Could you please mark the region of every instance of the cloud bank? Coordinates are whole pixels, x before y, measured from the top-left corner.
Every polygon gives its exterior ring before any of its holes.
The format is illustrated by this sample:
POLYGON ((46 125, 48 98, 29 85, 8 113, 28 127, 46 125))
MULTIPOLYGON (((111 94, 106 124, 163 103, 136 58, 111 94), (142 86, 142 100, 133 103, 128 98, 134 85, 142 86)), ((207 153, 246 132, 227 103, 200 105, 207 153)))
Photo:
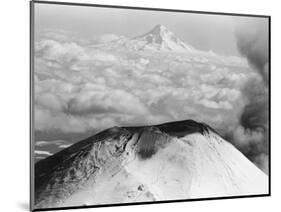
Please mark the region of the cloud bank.
MULTIPOLYGON (((258 83, 266 79, 250 60, 250 66, 242 59, 238 57, 228 57, 211 54, 199 55, 149 54, 144 52, 134 53, 117 49, 113 51, 103 47, 86 45, 69 36, 62 39, 42 38, 35 44, 35 129, 38 135, 37 140, 45 140, 44 135, 59 135, 53 139, 59 140, 61 135, 68 135, 79 134, 83 138, 91 132, 96 132, 117 125, 131 125, 154 124, 170 121, 189 119, 207 123, 227 137, 254 162, 266 170, 265 136, 267 114, 262 113, 266 110, 264 102, 266 98, 265 82, 262 88, 258 83), (252 107, 250 102, 254 102, 259 107, 252 107), (260 114, 257 118, 256 114, 260 114)), ((117 37, 106 35, 100 42, 107 42, 117 37)), ((249 56, 254 50, 242 53, 249 56)))

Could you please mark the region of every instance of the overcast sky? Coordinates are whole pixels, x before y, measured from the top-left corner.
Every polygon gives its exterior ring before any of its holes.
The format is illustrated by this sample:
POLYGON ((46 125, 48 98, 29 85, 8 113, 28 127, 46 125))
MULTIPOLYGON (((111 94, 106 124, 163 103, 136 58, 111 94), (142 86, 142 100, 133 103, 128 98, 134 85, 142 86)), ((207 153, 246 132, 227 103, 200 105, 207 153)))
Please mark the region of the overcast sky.
POLYGON ((36 32, 46 29, 56 29, 70 31, 74 32, 85 38, 93 38, 106 33, 112 33, 129 37, 137 36, 148 31, 157 24, 163 24, 185 42, 199 49, 206 50, 212 50, 217 53, 229 55, 239 55, 236 45, 235 32, 235 25, 240 22, 247 22, 253 20, 257 20, 257 18, 230 16, 183 13, 140 10, 135 10, 108 8, 102 8, 79 6, 60 5, 40 4, 35 4, 35 26, 36 32))

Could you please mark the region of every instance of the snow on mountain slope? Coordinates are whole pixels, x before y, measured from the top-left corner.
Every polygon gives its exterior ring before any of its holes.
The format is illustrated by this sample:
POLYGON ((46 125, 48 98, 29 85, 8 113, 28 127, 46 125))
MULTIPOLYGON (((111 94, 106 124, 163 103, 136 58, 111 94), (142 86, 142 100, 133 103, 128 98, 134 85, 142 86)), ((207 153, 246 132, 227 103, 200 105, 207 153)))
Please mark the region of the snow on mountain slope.
POLYGON ((244 195, 264 194, 268 193, 268 177, 242 154, 207 125, 190 120, 175 122, 152 126, 136 127, 117 127, 111 128, 75 144, 60 152, 36 163, 35 168, 35 208, 105 204, 182 199, 244 195))
POLYGON ((105 43, 97 44, 91 47, 97 48, 108 49, 120 49, 124 48, 127 50, 140 51, 144 50, 145 51, 170 52, 194 53, 199 51, 188 45, 182 41, 172 32, 168 30, 164 25, 158 24, 152 29, 148 32, 142 35, 129 39, 124 37, 120 37, 119 39, 109 42, 105 43))
POLYGON ((176 36, 173 32, 169 31, 166 27, 161 24, 157 25, 151 30, 143 35, 137 37, 131 40, 133 42, 139 45, 137 48, 142 49, 147 49, 163 51, 174 51, 191 52, 195 50, 190 46, 186 44, 178 38, 176 36))

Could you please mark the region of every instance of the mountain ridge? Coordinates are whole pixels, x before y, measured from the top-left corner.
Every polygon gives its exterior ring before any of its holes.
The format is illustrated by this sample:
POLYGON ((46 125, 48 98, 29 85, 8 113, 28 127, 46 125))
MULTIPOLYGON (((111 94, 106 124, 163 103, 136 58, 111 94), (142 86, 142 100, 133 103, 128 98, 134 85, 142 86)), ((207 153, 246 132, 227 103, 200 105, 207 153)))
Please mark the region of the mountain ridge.
POLYGON ((86 143, 91 142, 94 140, 94 142, 102 142, 106 137, 116 133, 119 132, 125 132, 129 131, 131 134, 138 133, 150 128, 158 128, 165 133, 166 133, 172 136, 182 137, 188 134, 198 132, 202 134, 207 131, 210 130, 217 132, 211 128, 211 127, 205 124, 194 121, 190 119, 188 120, 184 120, 173 122, 167 122, 162 124, 150 125, 131 126, 117 127, 117 126, 106 129, 101 131, 74 144, 58 152, 57 153, 37 162, 35 165, 35 170, 37 166, 42 166, 43 161, 48 161, 47 164, 51 164, 50 161, 55 160, 61 160, 57 157, 65 152, 70 151, 73 149, 78 148, 86 143))
POLYGON ((150 30, 146 33, 131 39, 131 40, 135 40, 140 42, 144 42, 142 49, 149 49, 169 51, 184 51, 191 52, 195 50, 194 48, 188 45, 180 39, 171 31, 168 28, 161 24, 158 24, 155 26, 150 30))
POLYGON ((132 38, 126 38, 122 36, 118 39, 109 42, 98 44, 91 47, 96 47, 117 48, 124 48, 133 50, 138 51, 147 51, 168 52, 191 53, 197 52, 197 50, 180 39, 171 31, 168 28, 161 24, 157 24, 151 29, 147 32, 132 38))
POLYGON ((159 200, 208 197, 219 196, 253 194, 267 191, 267 176, 254 165, 240 152, 222 138, 206 124, 190 120, 180 121, 148 126, 124 127, 113 127, 100 132, 65 149, 35 164, 35 204, 37 208, 79 205, 116 203, 142 201, 155 201, 159 200))

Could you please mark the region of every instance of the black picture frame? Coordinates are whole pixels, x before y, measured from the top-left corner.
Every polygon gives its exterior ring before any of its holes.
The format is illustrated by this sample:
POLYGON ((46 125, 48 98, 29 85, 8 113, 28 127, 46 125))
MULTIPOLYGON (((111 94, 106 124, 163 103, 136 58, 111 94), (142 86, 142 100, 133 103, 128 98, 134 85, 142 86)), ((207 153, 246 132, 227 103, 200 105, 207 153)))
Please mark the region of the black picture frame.
POLYGON ((81 3, 60 2, 52 1, 40 1, 34 0, 29 2, 30 6, 30 53, 30 105, 29 109, 30 117, 30 182, 30 211, 49 211, 58 210, 79 209, 92 208, 111 207, 122 206, 145 205, 152 204, 171 203, 175 203, 195 201, 215 200, 234 199, 246 198, 261 197, 267 197, 271 196, 271 15, 244 14, 238 13, 213 12, 175 9, 157 8, 135 7, 130 6, 112 5, 81 3), (148 10, 152 11, 185 13, 206 14, 211 15, 234 16, 240 16, 249 17, 264 18, 268 20, 268 41, 269 69, 268 73, 269 73, 268 83, 269 95, 268 108, 269 106, 269 134, 268 132, 269 140, 269 151, 268 184, 269 186, 268 193, 264 194, 251 195, 235 196, 214 197, 206 198, 187 199, 162 201, 144 202, 129 203, 107 204, 84 206, 59 207, 53 208, 33 208, 34 202, 34 178, 34 133, 34 110, 33 106, 34 102, 34 59, 33 61, 34 55, 34 5, 41 4, 63 5, 83 7, 89 7, 112 8, 118 9, 139 10, 148 10))

